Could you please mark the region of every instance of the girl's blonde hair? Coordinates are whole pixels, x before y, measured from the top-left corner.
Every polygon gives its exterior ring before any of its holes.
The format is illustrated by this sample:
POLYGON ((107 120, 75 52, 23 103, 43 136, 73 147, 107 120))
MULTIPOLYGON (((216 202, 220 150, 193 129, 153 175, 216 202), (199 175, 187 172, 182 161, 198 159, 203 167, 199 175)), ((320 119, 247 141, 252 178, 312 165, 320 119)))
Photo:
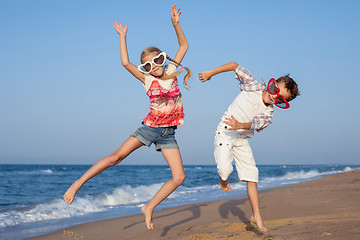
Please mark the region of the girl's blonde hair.
MULTIPOLYGON (((184 87, 188 89, 187 82, 188 80, 191 76, 191 72, 189 68, 185 67, 168 56, 166 54, 166 58, 177 65, 178 66, 180 66, 186 70, 187 72, 183 80, 183 83, 184 87)), ((160 54, 162 51, 159 49, 155 47, 148 47, 142 51, 140 58, 141 63, 142 61, 142 59, 147 55, 154 52, 158 54, 160 54)), ((173 78, 185 70, 180 70, 182 71, 177 71, 169 75, 166 75, 159 78, 162 80, 168 80, 173 78)))

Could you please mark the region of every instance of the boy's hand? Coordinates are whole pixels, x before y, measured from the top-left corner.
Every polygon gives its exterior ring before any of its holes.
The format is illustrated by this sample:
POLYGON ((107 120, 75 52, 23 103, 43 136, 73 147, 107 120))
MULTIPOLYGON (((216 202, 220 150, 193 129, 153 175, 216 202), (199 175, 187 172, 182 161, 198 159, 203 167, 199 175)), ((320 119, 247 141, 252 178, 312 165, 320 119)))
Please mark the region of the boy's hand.
POLYGON ((232 115, 231 114, 231 118, 225 118, 225 120, 223 122, 231 127, 231 128, 228 129, 231 130, 243 129, 243 124, 237 121, 237 119, 232 115))
POLYGON ((179 7, 177 11, 176 8, 176 4, 172 5, 174 6, 171 6, 171 20, 173 24, 175 24, 179 23, 180 16, 181 12, 179 7))
POLYGON ((198 74, 199 76, 199 80, 200 78, 201 82, 204 82, 210 80, 213 75, 212 76, 211 71, 205 71, 198 74))
POLYGON ((114 26, 119 35, 126 35, 127 31, 127 26, 128 25, 124 24, 124 28, 121 22, 119 20, 119 23, 115 22, 114 21, 114 26))

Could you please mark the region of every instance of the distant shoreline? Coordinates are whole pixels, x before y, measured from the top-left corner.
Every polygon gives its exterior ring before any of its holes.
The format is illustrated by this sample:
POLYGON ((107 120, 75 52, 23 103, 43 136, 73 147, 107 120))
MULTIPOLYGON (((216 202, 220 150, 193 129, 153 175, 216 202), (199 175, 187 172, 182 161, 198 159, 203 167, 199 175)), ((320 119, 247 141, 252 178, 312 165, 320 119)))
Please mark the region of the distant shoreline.
MULTIPOLYGON (((291 163, 293 164, 287 164, 284 163, 280 164, 257 164, 257 166, 300 166, 298 165, 305 166, 333 166, 346 165, 350 167, 356 167, 354 166, 360 167, 360 165, 358 164, 337 163, 331 164, 316 163, 312 164, 300 164, 302 163, 297 164, 291 163)), ((2 165, 17 166, 21 165, 28 166, 26 165, 35 166, 90 166, 94 165, 92 163, 84 164, 65 164, 63 163, 59 164, 51 163, 53 164, 37 163, 25 163, 27 164, 21 163, 0 163, 0 167, 2 165)), ((122 163, 117 165, 115 165, 119 167, 124 166, 169 166, 166 164, 134 164, 122 163)), ((199 166, 216 166, 215 162, 214 164, 184 164, 184 166, 192 166, 190 167, 199 166)))

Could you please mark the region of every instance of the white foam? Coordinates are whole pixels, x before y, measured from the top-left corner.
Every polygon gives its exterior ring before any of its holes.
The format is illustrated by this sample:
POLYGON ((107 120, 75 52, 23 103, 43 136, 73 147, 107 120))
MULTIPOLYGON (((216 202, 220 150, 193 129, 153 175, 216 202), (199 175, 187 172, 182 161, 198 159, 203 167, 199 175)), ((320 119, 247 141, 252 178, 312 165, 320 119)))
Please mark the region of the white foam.
MULTIPOLYGON (((53 170, 49 169, 43 169, 39 170, 35 170, 25 171, 21 171, 7 172, 6 174, 11 176, 14 175, 14 176, 17 175, 32 175, 49 174, 53 174, 54 172, 53 170)), ((2 175, 5 173, 0 173, 2 175)))
POLYGON ((343 171, 346 172, 354 170, 350 167, 345 167, 343 171))
POLYGON ((146 186, 141 186, 133 188, 126 186, 115 189, 113 192, 105 194, 77 196, 74 201, 70 206, 62 199, 58 199, 36 205, 30 208, 29 207, 12 210, 0 213, 0 228, 12 226, 24 223, 36 222, 50 220, 65 218, 84 215, 90 213, 105 211, 107 209, 115 206, 140 203, 150 200, 161 187, 163 183, 146 186))
MULTIPOLYGON (((0 213, 0 228, 12 226, 24 223, 29 223, 80 216, 86 214, 105 211, 111 208, 124 209, 130 206, 141 206, 146 202, 150 200, 164 183, 159 183, 148 186, 143 185, 135 187, 123 186, 115 189, 111 192, 94 195, 89 195, 77 196, 73 204, 69 206, 63 199, 57 199, 29 207, 9 210, 0 213)), ((222 196, 223 192, 219 190, 219 184, 206 185, 191 187, 180 186, 177 190, 168 197, 165 203, 170 204, 189 203, 189 201, 197 201, 210 200, 217 197, 222 196)), ((343 169, 344 170, 320 172, 316 170, 305 171, 287 172, 284 176, 261 179, 259 183, 261 188, 266 188, 295 183, 322 176, 353 170, 350 166, 343 169)), ((238 182, 230 184, 235 195, 246 190, 246 184, 238 182)), ((45 169, 43 173, 47 174, 52 173, 51 169, 45 169)))
POLYGON ((160 188, 163 184, 164 183, 159 183, 161 184, 156 184, 149 186, 141 186, 133 188, 129 186, 122 187, 115 189, 112 193, 108 194, 105 194, 106 198, 103 203, 104 206, 124 205, 126 204, 139 203, 150 200, 160 188))
POLYGON ((298 180, 311 179, 317 177, 335 174, 343 172, 345 172, 353 170, 351 167, 347 167, 342 170, 321 172, 317 171, 319 170, 314 170, 306 171, 302 170, 297 172, 287 172, 284 176, 278 177, 268 177, 261 180, 265 181, 284 180, 298 180))

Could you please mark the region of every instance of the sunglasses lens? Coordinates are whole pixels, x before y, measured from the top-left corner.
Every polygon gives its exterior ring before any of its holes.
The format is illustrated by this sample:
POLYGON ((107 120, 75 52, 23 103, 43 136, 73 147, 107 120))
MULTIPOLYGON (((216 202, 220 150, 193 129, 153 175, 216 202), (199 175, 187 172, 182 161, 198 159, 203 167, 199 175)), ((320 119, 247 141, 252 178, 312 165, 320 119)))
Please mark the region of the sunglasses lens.
POLYGON ((150 72, 151 68, 151 64, 149 63, 147 63, 142 66, 142 70, 146 72, 150 72))
POLYGON ((164 55, 160 55, 160 56, 153 59, 154 63, 158 65, 163 65, 165 61, 165 59, 164 55))
POLYGON ((278 104, 285 103, 284 98, 281 96, 279 96, 276 101, 278 104))
POLYGON ((272 94, 277 94, 279 91, 280 90, 276 87, 275 82, 271 82, 268 87, 268 91, 272 94))
POLYGON ((276 105, 282 107, 286 107, 287 105, 285 99, 281 96, 279 96, 276 100, 276 105))

